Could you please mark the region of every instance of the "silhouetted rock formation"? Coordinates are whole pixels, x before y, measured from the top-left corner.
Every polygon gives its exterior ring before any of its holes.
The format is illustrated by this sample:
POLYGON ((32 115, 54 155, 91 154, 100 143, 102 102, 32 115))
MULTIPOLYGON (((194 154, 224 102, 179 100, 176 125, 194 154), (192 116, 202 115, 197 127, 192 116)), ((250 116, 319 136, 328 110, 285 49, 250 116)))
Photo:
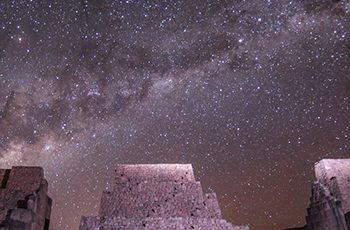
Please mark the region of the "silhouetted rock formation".
POLYGON ((44 173, 42 167, 14 167, 11 169, 0 169, 1 186, 0 193, 0 230, 7 230, 19 229, 23 230, 48 230, 50 217, 52 200, 47 195, 48 184, 44 177, 44 173))
POLYGON ((215 193, 204 194, 200 182, 195 181, 192 165, 166 164, 159 165, 118 165, 116 171, 116 183, 113 191, 107 191, 103 192, 100 207, 99 216, 95 217, 82 217, 80 226, 80 230, 95 229, 158 229, 177 230, 181 229, 240 230, 249 230, 247 226, 241 227, 234 226, 222 219, 220 210, 215 193))
POLYGON ((317 181, 312 186, 312 193, 309 207, 307 211, 306 223, 307 223, 305 227, 298 229, 313 230, 350 230, 350 159, 325 159, 315 164, 315 172, 317 181))

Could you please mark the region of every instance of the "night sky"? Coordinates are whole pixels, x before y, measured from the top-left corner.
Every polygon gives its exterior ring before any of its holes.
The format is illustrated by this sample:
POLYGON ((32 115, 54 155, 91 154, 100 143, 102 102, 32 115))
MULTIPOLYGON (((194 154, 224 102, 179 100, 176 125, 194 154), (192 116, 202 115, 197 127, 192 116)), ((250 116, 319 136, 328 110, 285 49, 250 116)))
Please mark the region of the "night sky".
POLYGON ((49 183, 49 192, 54 202, 51 225, 52 229, 77 229, 81 215, 97 215, 101 191, 112 188, 114 167, 119 163, 193 163, 196 175, 207 191, 216 191, 225 219, 236 224, 249 224, 252 230, 274 230, 303 225, 310 194, 310 185, 314 179, 313 163, 323 158, 350 158, 350 0, 160 0, 156 1, 136 0, 56 0, 50 1, 28 0, 1 0, 0 5, 0 166, 9 168, 13 165, 38 165, 43 167, 49 183))

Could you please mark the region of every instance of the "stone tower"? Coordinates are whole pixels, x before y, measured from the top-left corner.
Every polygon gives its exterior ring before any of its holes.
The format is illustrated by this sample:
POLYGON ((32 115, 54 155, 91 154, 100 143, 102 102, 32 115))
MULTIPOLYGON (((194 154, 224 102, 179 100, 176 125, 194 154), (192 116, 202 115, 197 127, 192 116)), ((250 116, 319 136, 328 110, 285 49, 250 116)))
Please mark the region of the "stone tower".
POLYGON ((118 165, 115 171, 115 183, 113 191, 105 191, 102 195, 99 213, 98 217, 82 217, 80 226, 80 230, 97 229, 147 229, 151 230, 158 229, 174 230, 189 229, 228 230, 248 230, 248 227, 236 227, 222 219, 221 213, 215 193, 204 194, 200 182, 195 180, 191 164, 157 164, 155 165, 118 165))
POLYGON ((312 191, 309 208, 307 210, 306 225, 302 228, 297 229, 312 230, 350 230, 350 159, 323 159, 315 164, 315 170, 316 180, 312 186, 312 191))
POLYGON ((350 230, 350 159, 325 159, 315 164, 315 173, 317 181, 313 187, 313 194, 310 207, 308 210, 307 225, 309 230, 316 230, 321 229, 325 230, 329 229, 350 230))
POLYGON ((1 182, 0 197, 0 230, 48 230, 51 210, 51 205, 52 201, 50 197, 47 196, 48 184, 44 177, 44 173, 42 167, 14 167, 11 169, 0 169, 0 178, 1 182))

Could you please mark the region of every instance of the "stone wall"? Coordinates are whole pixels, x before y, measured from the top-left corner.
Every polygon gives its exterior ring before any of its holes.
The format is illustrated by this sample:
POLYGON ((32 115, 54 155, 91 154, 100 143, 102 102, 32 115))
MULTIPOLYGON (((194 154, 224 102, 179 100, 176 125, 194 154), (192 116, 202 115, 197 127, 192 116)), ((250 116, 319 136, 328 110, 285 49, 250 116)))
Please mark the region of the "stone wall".
POLYGON ((342 206, 345 213, 350 212, 350 159, 325 159, 315 164, 315 169, 316 179, 321 183, 328 187, 331 193, 338 199, 342 202, 342 206))
POLYGON ((307 225, 301 228, 307 230, 350 230, 350 159, 323 159, 315 164, 315 172, 316 180, 312 186, 312 193, 306 219, 307 225))
POLYGON ((128 218, 120 218, 116 217, 112 218, 96 217, 83 217, 82 220, 81 225, 90 227, 79 229, 106 229, 104 230, 121 229, 136 230, 140 229, 147 230, 163 229, 170 230, 188 229, 215 230, 249 230, 248 226, 234 226, 222 219, 193 218, 148 218, 144 219, 128 218))
POLYGON ((44 177, 43 169, 39 167, 14 167, 11 169, 0 169, 0 178, 1 182, 0 195, 0 229, 3 230, 11 229, 36 230, 49 230, 49 221, 50 217, 52 200, 47 195, 48 184, 44 177))
POLYGON ((152 217, 185 217, 189 216, 207 218, 221 218, 221 213, 214 193, 203 195, 201 186, 199 182, 189 183, 159 182, 161 183, 140 183, 137 185, 122 186, 111 192, 103 192, 101 202, 99 215, 108 216, 139 217, 141 218, 152 217))
POLYGON ((210 229, 217 230, 225 229, 229 230, 248 229, 248 227, 240 227, 234 226, 222 219, 218 201, 215 193, 204 194, 200 182, 196 181, 193 172, 192 166, 188 164, 183 165, 179 164, 162 164, 158 165, 118 165, 116 169, 115 184, 113 191, 105 191, 102 195, 100 207, 99 216, 95 217, 82 217, 80 228, 81 230, 94 229, 167 229, 210 229))
POLYGON ((117 186, 124 182, 132 183, 145 182, 149 182, 154 181, 159 182, 163 181, 167 182, 190 181, 195 181, 194 173, 193 172, 192 165, 188 164, 155 164, 157 165, 148 164, 126 165, 121 164, 116 166, 115 173, 115 181, 117 186))
POLYGON ((341 203, 338 199, 331 195, 327 187, 322 184, 318 182, 315 182, 312 187, 312 194, 309 207, 307 211, 308 214, 306 218, 307 226, 306 230, 348 230, 347 226, 345 221, 344 214, 341 203))

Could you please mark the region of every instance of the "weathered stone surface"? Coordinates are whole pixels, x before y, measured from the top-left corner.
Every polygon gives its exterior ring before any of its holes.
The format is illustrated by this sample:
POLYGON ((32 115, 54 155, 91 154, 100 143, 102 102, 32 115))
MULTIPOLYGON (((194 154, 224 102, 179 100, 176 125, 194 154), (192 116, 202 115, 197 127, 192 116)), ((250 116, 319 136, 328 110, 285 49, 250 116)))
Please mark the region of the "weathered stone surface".
POLYGON ((312 194, 310 202, 310 205, 308 209, 308 214, 306 218, 307 226, 306 230, 348 230, 345 222, 344 213, 342 207, 341 202, 338 200, 329 192, 328 188, 321 183, 315 182, 312 187, 312 194))
POLYGON ((248 230, 248 227, 240 227, 234 226, 224 220, 220 219, 196 218, 147 218, 143 219, 127 218, 121 218, 115 217, 109 218, 101 217, 97 218, 93 217, 82 217, 82 224, 91 227, 88 229, 96 229, 100 228, 112 230, 113 229, 133 229, 153 230, 157 229, 178 230, 192 229, 229 230, 248 230))
POLYGON ((306 219, 306 226, 299 229, 312 230, 350 230, 350 159, 324 159, 315 164, 315 173, 317 181, 312 185, 312 193, 306 219))
POLYGON ((11 169, 0 169, 0 178, 1 182, 0 197, 0 229, 3 230, 17 229, 40 230, 47 230, 49 226, 49 222, 51 210, 51 204, 52 200, 47 195, 48 184, 44 177, 43 169, 39 167, 14 167, 11 169))
POLYGON ((80 228, 81 230, 94 229, 164 229, 171 230, 180 229, 245 230, 250 229, 246 226, 240 227, 234 226, 222 219, 220 210, 215 193, 204 194, 200 182, 196 181, 193 172, 192 166, 188 164, 184 165, 178 164, 161 164, 159 165, 118 165, 116 169, 116 182, 113 191, 105 191, 102 195, 100 207, 99 216, 95 217, 82 217, 80 228))
POLYGON ((185 183, 161 182, 159 183, 140 183, 137 185, 124 187, 112 192, 103 192, 101 202, 100 210, 99 214, 105 216, 112 216, 135 217, 143 218, 150 217, 185 217, 189 216, 207 218, 221 218, 221 213, 214 193, 203 195, 201 187, 198 182, 190 183, 185 183))
POLYGON ((328 188, 335 198, 341 201, 344 213, 350 212, 350 159, 325 159, 315 164, 315 172, 317 180, 328 188))
POLYGON ((191 164, 158 164, 154 165, 150 164, 125 165, 124 165, 117 165, 115 170, 116 176, 115 180, 117 185, 120 185, 120 183, 126 183, 149 182, 153 181, 160 182, 168 182, 191 181, 195 181, 193 170, 191 164))

